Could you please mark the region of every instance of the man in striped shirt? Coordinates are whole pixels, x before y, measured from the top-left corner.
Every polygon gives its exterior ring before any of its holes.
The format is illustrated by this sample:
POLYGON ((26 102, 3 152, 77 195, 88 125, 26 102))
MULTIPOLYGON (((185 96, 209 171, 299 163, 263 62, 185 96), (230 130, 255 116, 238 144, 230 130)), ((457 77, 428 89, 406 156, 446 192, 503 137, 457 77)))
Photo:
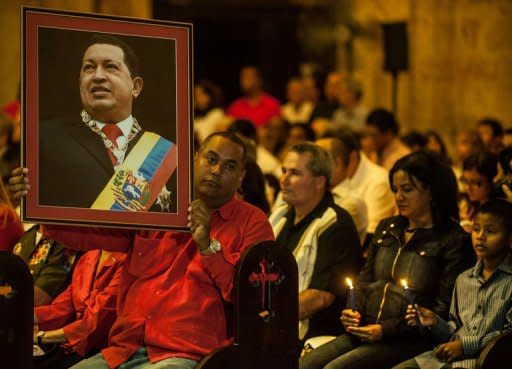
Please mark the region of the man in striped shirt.
POLYGON ((450 310, 450 321, 447 322, 428 309, 408 305, 406 319, 409 325, 416 325, 417 321, 430 329, 434 336, 444 343, 434 349, 396 366, 392 369, 427 369, 476 368, 479 354, 490 340, 512 327, 512 257, 509 252, 512 241, 512 204, 504 200, 492 200, 478 209, 472 232, 473 248, 479 260, 475 266, 459 275, 456 282, 450 310))

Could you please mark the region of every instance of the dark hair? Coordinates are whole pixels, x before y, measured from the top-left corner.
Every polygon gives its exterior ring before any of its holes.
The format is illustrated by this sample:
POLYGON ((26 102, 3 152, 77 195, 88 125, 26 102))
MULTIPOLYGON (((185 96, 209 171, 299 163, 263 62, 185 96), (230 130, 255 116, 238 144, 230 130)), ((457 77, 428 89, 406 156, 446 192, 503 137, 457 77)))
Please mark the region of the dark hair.
POLYGON ((499 156, 499 163, 503 171, 503 175, 508 175, 512 174, 512 146, 508 146, 506 147, 500 151, 499 156))
POLYGON ((504 131, 503 126, 498 120, 491 118, 483 118, 478 122, 478 126, 486 126, 490 127, 493 133, 493 137, 499 137, 504 135, 504 131))
POLYGON ((270 206, 266 197, 265 188, 265 182, 263 174, 256 162, 249 160, 246 164, 246 173, 242 182, 240 191, 243 196, 243 200, 261 209, 266 214, 268 214, 270 210, 270 206))
POLYGON ((370 112, 366 119, 366 124, 376 127, 380 132, 391 132, 395 135, 397 135, 399 131, 399 126, 397 121, 393 113, 387 110, 382 108, 378 108, 370 112))
POLYGON ((476 210, 476 214, 489 214, 496 217, 500 218, 503 222, 507 231, 508 232, 512 232, 512 203, 506 200, 502 199, 493 199, 483 204, 476 210))
POLYGON ((401 137, 401 139, 411 150, 416 149, 417 149, 421 150, 425 148, 428 143, 428 139, 427 136, 417 131, 411 131, 401 137))
POLYGON ((257 141, 257 133, 256 129, 254 125, 250 120, 244 119, 238 119, 233 121, 228 128, 228 131, 231 132, 236 133, 244 137, 252 140, 257 141))
POLYGON ((129 71, 132 78, 139 76, 138 65, 138 59, 133 49, 125 42, 120 38, 107 34, 94 34, 88 41, 83 49, 85 51, 81 54, 84 55, 87 49, 91 46, 97 44, 104 44, 116 46, 122 49, 124 56, 124 61, 129 71))
POLYGON ((349 157, 351 153, 355 151, 359 152, 361 148, 359 139, 357 137, 350 129, 344 128, 337 129, 329 128, 322 134, 321 138, 326 138, 333 139, 335 143, 333 146, 333 153, 332 153, 334 157, 341 157, 345 165, 347 165, 349 161, 349 157))
POLYGON ((12 136, 14 128, 14 124, 12 120, 7 114, 0 112, 0 135, 6 135, 8 139, 6 144, 10 144, 12 141, 12 136))
POLYGON ((456 178, 451 168, 446 164, 440 161, 438 157, 430 153, 419 151, 407 155, 398 160, 389 172, 389 183, 394 193, 396 189, 393 184, 393 177, 396 172, 400 171, 404 171, 409 177, 414 184, 421 183, 422 187, 429 190, 431 195, 431 209, 434 226, 439 227, 447 227, 451 220, 459 220, 459 214, 457 200, 457 194, 458 188, 456 178))
POLYGON ((429 138, 434 138, 437 143, 439 144, 441 151, 441 156, 447 159, 448 159, 448 153, 444 141, 440 135, 439 134, 439 133, 433 130, 429 130, 425 132, 426 137, 429 138))
POLYGON ((314 131, 309 125, 305 124, 290 124, 288 122, 288 126, 289 125, 288 132, 293 129, 296 128, 298 128, 302 129, 306 137, 306 141, 314 141, 315 139, 315 133, 314 131))
POLYGON ((223 105, 223 96, 222 91, 220 87, 214 83, 208 80, 202 80, 195 86, 201 87, 206 95, 208 95, 210 99, 210 104, 208 109, 219 108, 223 105))
POLYGON ((474 170, 481 174, 491 183, 492 183, 497 174, 497 169, 498 159, 496 155, 487 151, 482 151, 471 155, 463 161, 462 170, 474 170))
POLYGON ((238 145, 242 148, 242 164, 244 168, 247 163, 247 150, 245 145, 243 141, 236 133, 227 131, 225 132, 215 132, 207 136, 199 148, 198 152, 201 152, 208 144, 214 137, 221 137, 229 140, 234 143, 238 145))

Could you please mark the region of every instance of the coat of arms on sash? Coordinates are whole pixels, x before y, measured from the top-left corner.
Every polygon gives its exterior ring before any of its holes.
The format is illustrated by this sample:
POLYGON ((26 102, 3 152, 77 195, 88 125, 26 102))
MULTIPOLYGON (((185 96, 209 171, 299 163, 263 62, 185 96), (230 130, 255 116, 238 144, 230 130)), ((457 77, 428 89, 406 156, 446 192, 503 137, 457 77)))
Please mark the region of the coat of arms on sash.
POLYGON ((128 210, 143 210, 150 196, 150 189, 148 185, 148 181, 139 173, 135 173, 130 170, 119 170, 115 175, 112 189, 116 196, 115 201, 121 207, 128 210))

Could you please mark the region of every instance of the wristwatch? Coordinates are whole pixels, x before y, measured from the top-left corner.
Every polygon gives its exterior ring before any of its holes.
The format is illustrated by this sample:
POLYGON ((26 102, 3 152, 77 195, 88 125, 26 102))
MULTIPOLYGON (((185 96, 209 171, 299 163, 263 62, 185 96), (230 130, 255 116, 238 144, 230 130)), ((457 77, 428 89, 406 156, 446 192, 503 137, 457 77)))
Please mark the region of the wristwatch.
POLYGON ((37 336, 36 334, 37 340, 37 345, 40 346, 42 345, 42 338, 44 337, 45 333, 44 331, 38 331, 37 336))
POLYGON ((221 245, 219 241, 214 239, 211 239, 209 245, 209 247, 202 251, 200 251, 200 254, 204 256, 207 256, 212 255, 220 251, 221 249, 221 245))

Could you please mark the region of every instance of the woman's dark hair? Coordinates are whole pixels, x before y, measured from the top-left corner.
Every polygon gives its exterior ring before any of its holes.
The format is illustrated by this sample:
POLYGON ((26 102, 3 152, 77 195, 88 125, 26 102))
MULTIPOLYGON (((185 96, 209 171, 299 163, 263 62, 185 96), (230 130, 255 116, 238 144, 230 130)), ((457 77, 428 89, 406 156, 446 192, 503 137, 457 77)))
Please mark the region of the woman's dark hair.
POLYGON ((394 192, 393 178, 394 174, 399 171, 405 171, 414 185, 421 183, 422 187, 430 191, 431 197, 431 209, 434 226, 439 227, 444 227, 450 225, 450 220, 454 220, 458 221, 459 215, 457 200, 457 180, 451 168, 440 160, 436 155, 426 152, 419 151, 405 156, 397 161, 389 172, 389 183, 394 192))
POLYGON ((221 108, 223 104, 223 94, 221 88, 216 84, 209 80, 201 80, 196 86, 201 87, 206 95, 210 96, 210 103, 208 107, 208 110, 216 108, 221 108))
POLYGON ((425 132, 427 139, 429 138, 433 138, 438 144, 440 146, 441 152, 440 154, 443 160, 444 160, 448 163, 450 163, 450 159, 449 158, 447 149, 445 144, 442 138, 439 133, 433 130, 429 130, 425 132))
POLYGON ((246 164, 246 173, 241 185, 240 191, 245 201, 261 209, 266 215, 271 210, 265 194, 265 182, 263 174, 258 165, 253 161, 248 161, 246 164))
POLYGON ((477 153, 470 156, 463 161, 463 170, 474 170, 481 174, 491 183, 492 183, 497 174, 498 157, 494 154, 487 151, 482 151, 477 153))

